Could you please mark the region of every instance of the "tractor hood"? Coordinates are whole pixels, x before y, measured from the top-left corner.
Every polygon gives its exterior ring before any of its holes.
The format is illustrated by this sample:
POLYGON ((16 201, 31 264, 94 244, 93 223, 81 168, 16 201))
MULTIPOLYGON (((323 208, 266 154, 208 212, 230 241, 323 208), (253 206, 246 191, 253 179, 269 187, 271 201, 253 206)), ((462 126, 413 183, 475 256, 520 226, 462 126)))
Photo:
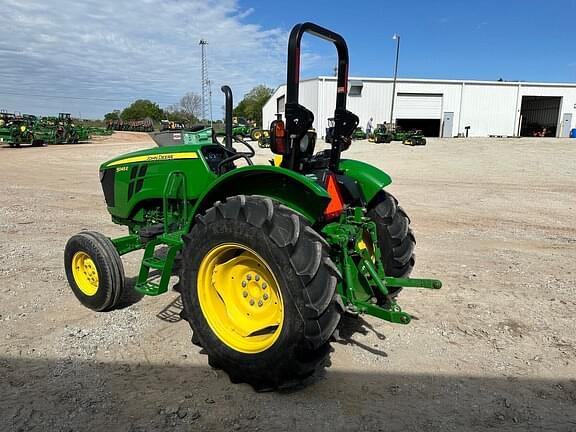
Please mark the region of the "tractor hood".
POLYGON ((199 158, 197 146, 169 146, 171 147, 166 147, 146 149, 124 154, 103 163, 100 167, 100 171, 110 168, 128 165, 133 163, 152 162, 183 159, 195 159, 199 158))

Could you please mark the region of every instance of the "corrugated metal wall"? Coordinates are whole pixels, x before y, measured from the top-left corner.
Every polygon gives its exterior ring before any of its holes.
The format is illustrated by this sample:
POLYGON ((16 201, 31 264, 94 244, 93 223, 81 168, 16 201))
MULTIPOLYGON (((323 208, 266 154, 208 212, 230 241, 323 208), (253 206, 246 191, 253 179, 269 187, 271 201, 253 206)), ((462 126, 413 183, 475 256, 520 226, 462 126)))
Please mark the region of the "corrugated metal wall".
POLYGON ((263 123, 262 127, 265 129, 269 128, 272 121, 276 119, 277 107, 277 102, 278 98, 285 95, 286 87, 287 86, 283 85, 278 87, 266 104, 264 106, 262 112, 263 123))
MULTIPOLYGON (((518 129, 522 96, 562 96, 562 104, 560 113, 573 113, 573 127, 576 127, 576 85, 559 85, 530 83, 463 81, 435 81, 399 79, 396 88, 397 93, 412 94, 442 94, 442 112, 454 112, 454 120, 453 134, 465 133, 465 126, 470 126, 470 136, 507 135, 515 135, 518 129)), ((360 119, 360 125, 363 129, 371 116, 375 124, 389 121, 391 103, 392 83, 391 79, 357 78, 350 78, 350 81, 362 81, 362 93, 358 96, 349 96, 348 101, 348 109, 357 114, 360 119)), ((314 126, 322 137, 325 132, 328 118, 333 116, 336 97, 336 83, 334 77, 321 77, 301 83, 301 103, 313 111, 315 116, 314 126)), ((266 128, 274 118, 277 97, 285 92, 285 86, 281 86, 264 107, 263 112, 266 128)))
POLYGON ((461 118, 460 127, 462 132, 466 126, 470 126, 469 132, 470 136, 508 135, 514 135, 515 111, 517 96, 517 86, 513 85, 503 85, 473 84, 467 83, 464 85, 461 112, 461 118))
MULTIPOLYGON (((301 81, 299 88, 299 103, 313 112, 315 117, 314 127, 317 127, 317 122, 316 118, 318 111, 318 79, 310 79, 312 80, 301 81)), ((282 84, 274 93, 267 103, 263 106, 263 127, 268 129, 272 121, 276 119, 277 107, 278 98, 285 95, 286 90, 286 86, 282 84)))

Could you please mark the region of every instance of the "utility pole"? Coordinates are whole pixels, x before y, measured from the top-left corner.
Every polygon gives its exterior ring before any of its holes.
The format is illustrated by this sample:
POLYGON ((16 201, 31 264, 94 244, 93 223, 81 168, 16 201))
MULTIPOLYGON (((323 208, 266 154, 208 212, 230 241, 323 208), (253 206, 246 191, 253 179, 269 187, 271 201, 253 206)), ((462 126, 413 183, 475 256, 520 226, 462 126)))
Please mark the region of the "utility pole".
POLYGON ((394 73, 393 83, 392 96, 391 108, 390 117, 390 123, 391 125, 393 121, 394 105, 396 89, 396 85, 398 66, 399 57, 400 39, 400 35, 398 34, 394 34, 392 40, 396 40, 397 44, 396 45, 396 53, 394 73))
POLYGON ((205 40, 201 39, 199 43, 201 47, 201 66, 202 82, 201 80, 202 88, 202 117, 201 121, 208 119, 208 101, 210 91, 210 85, 208 77, 207 61, 206 54, 206 47, 209 43, 205 40))

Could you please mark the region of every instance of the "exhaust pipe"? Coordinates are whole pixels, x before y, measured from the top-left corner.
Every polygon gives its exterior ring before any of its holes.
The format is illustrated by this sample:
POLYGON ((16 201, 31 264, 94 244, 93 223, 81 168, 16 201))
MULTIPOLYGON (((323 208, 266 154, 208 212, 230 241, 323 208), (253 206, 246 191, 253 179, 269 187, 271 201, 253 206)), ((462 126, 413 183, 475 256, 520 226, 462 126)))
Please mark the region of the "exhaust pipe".
POLYGON ((225 95, 225 135, 226 133, 225 142, 225 147, 232 149, 232 121, 233 99, 232 92, 229 86, 225 85, 220 88, 225 95))

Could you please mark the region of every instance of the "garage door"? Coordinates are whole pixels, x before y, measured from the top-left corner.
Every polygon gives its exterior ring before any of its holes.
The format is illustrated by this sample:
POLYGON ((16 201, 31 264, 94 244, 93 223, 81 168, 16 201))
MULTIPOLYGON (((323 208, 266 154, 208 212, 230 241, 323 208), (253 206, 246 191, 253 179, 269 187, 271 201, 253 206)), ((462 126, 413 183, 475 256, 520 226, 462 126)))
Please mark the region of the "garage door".
POLYGON ((400 119, 441 119, 442 101, 442 94, 426 94, 404 93, 398 93, 397 98, 397 102, 395 110, 395 118, 400 119))

